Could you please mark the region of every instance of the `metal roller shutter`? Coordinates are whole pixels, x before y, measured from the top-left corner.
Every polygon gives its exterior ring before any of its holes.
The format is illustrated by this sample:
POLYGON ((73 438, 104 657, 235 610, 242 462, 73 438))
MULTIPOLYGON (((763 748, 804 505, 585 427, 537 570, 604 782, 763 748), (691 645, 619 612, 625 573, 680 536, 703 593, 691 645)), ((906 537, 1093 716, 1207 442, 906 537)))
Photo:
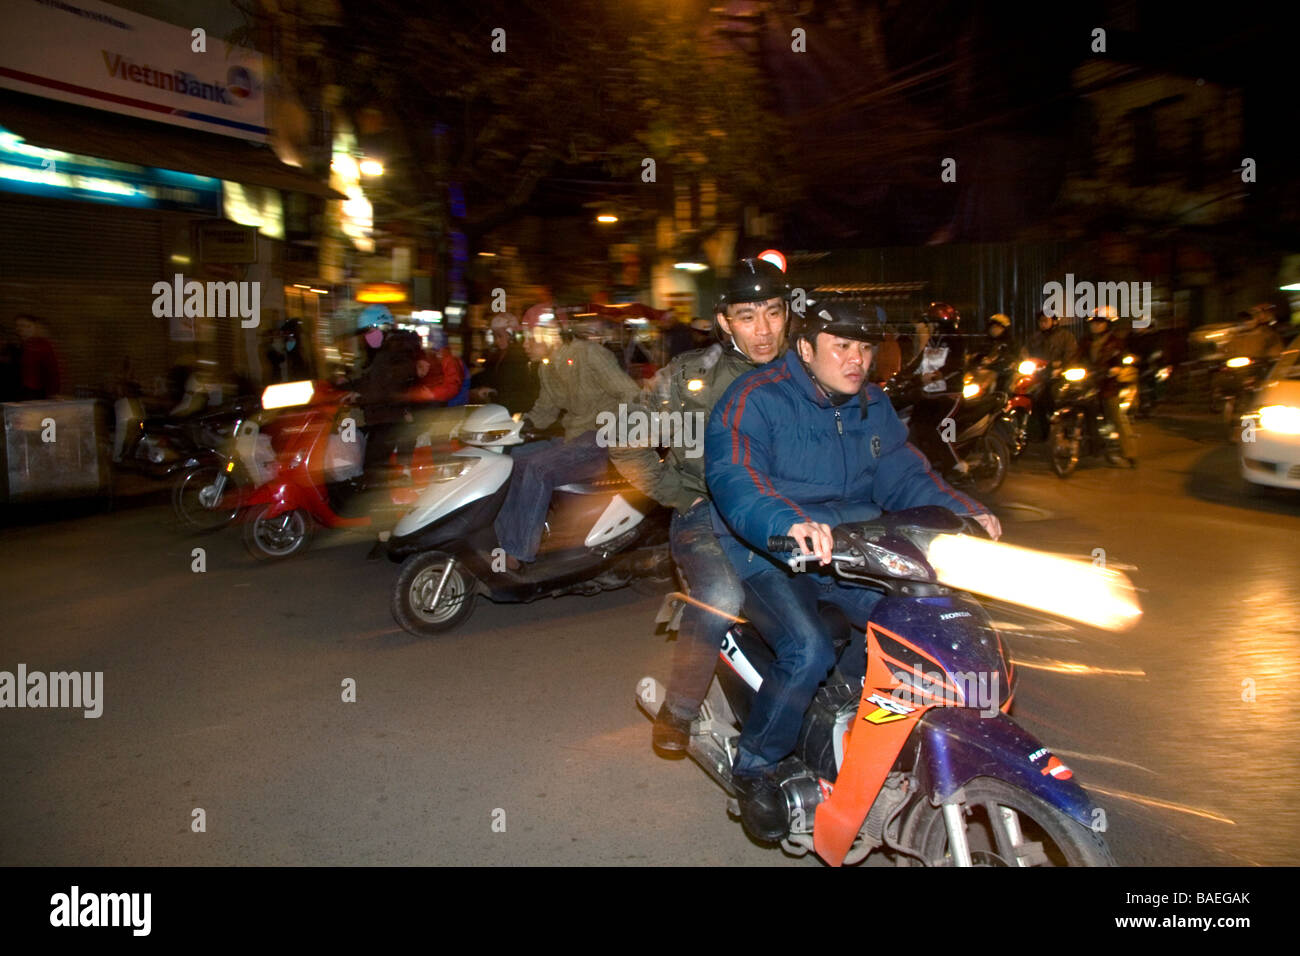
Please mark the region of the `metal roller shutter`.
POLYGON ((165 277, 160 213, 81 203, 33 200, 0 195, 0 316, 9 328, 16 313, 29 312, 45 319, 60 359, 64 393, 71 395, 79 389, 106 389, 118 374, 124 357, 130 355, 137 378, 147 386, 169 366, 168 320, 152 315, 152 285, 165 277))

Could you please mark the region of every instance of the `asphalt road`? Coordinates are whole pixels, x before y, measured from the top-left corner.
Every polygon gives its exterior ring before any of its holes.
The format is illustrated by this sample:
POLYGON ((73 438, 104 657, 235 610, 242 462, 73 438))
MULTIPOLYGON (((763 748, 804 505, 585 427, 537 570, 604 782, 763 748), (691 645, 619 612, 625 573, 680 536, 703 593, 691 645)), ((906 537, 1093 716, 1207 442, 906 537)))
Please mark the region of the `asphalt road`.
MULTIPOLYGON (((691 763, 657 759, 632 694, 641 676, 667 674, 672 646, 652 630, 659 597, 631 590, 509 607, 482 603, 462 630, 435 640, 416 640, 396 628, 387 609, 396 566, 365 559, 370 542, 341 534, 322 534, 309 554, 275 566, 257 565, 231 531, 195 539, 174 532, 161 506, 0 529, 0 670, 103 671, 102 717, 66 709, 0 709, 0 865, 314 864, 821 865, 752 844, 725 814, 723 793, 691 763), (203 547, 206 571, 194 571, 194 547, 203 547), (355 680, 355 703, 342 700, 346 679, 355 680), (194 832, 195 809, 203 810, 205 830, 194 832)), ((1300 818, 1292 796, 1300 768, 1300 726, 1286 701, 1300 651, 1300 496, 1246 497, 1236 476, 1234 453, 1204 420, 1164 418, 1141 426, 1142 466, 1134 473, 1094 463, 1062 482, 1030 451, 994 501, 1012 543, 1082 556, 1104 547, 1109 563, 1132 566, 1146 612, 1140 627, 1122 636, 1067 626, 1005 633, 1021 667, 1015 717, 1071 766, 1107 811, 1108 839, 1121 865, 1300 864, 1300 818)))

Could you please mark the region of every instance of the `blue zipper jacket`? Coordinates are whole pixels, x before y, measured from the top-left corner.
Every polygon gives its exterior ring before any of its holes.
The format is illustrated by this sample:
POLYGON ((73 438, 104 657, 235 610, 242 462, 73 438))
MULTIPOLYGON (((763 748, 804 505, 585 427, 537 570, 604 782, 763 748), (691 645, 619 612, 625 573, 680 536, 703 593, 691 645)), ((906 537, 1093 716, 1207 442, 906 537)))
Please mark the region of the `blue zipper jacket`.
POLYGON ((988 514, 988 508, 956 491, 932 471, 924 456, 907 442, 907 431, 882 390, 873 383, 837 408, 812 380, 793 349, 782 359, 738 377, 712 410, 705 442, 706 476, 713 503, 713 522, 724 549, 743 579, 775 565, 785 567, 766 551, 767 537, 786 534, 792 524, 814 521, 834 525, 846 522, 871 520, 884 512, 926 505, 944 506, 959 514, 988 514))

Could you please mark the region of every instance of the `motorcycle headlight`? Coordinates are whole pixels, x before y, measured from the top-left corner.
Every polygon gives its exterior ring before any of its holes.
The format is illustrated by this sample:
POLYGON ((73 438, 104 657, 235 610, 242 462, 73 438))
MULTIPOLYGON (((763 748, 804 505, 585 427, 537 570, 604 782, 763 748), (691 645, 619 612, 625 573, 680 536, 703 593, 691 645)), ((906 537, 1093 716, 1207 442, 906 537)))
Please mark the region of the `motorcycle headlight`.
POLYGON ((480 461, 476 458, 453 458, 435 460, 429 478, 432 483, 442 483, 456 480, 474 468, 480 461))
POLYGON ((1136 356, 1131 354, 1125 354, 1122 359, 1122 364, 1128 366, 1135 364, 1136 360, 1136 356))
POLYGON ((510 429, 495 429, 493 430, 474 432, 466 432, 460 433, 457 437, 462 441, 468 444, 489 444, 498 441, 512 433, 510 429))
POLYGON ((929 581, 933 577, 928 568, 912 560, 887 549, 881 548, 865 542, 862 549, 890 574, 900 578, 929 581))
POLYGON ((1079 367, 1073 367, 1063 371, 1063 377, 1066 381, 1073 382, 1078 382, 1083 380, 1087 374, 1086 369, 1079 367))
POLYGON ((981 393, 982 389, 981 385, 975 382, 966 382, 963 387, 963 397, 967 399, 973 398, 977 396, 981 393))
POLYGON ((1300 434, 1300 409, 1294 406, 1278 405, 1270 405, 1259 408, 1260 429, 1281 434, 1293 435, 1300 434))
POLYGON ((1030 359, 1026 359, 1019 364, 1017 370, 1020 375, 1029 376, 1035 374, 1039 369, 1040 365, 1037 361, 1030 359))
POLYGON ((1228 360, 1226 364, 1228 368, 1239 368, 1249 366, 1251 363, 1251 358, 1243 356, 1238 356, 1228 360))

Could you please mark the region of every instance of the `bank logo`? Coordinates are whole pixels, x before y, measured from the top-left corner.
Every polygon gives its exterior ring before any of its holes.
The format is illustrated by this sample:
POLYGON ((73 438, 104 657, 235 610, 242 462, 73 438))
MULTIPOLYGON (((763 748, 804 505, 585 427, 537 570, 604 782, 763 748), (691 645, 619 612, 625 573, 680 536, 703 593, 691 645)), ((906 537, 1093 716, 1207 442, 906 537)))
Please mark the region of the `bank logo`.
POLYGON ((227 77, 227 88, 231 95, 239 99, 245 99, 254 93, 254 80, 249 71, 243 66, 235 65, 230 67, 227 77))

